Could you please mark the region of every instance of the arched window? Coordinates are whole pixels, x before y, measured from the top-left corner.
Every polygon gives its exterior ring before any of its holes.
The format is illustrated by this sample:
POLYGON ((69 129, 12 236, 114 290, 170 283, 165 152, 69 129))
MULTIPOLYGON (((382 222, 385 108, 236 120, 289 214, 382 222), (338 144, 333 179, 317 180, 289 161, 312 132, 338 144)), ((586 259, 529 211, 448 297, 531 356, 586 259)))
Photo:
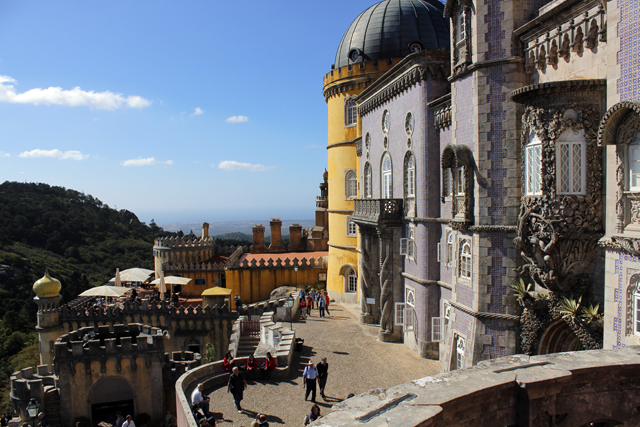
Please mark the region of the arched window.
POLYGON ((357 276, 356 272, 352 269, 349 269, 349 271, 347 275, 347 287, 346 292, 353 293, 357 292, 357 276))
POLYGON ((454 235, 452 231, 448 231, 446 241, 446 260, 445 260, 447 265, 450 266, 453 264, 454 260, 454 235))
POLYGON ((372 198, 372 173, 370 164, 368 162, 365 164, 364 171, 364 198, 372 198))
POLYGON ((633 335, 640 336, 640 275, 635 274, 630 280, 630 284, 627 289, 627 302, 626 325, 626 335, 633 335))
POLYGON ((350 99, 346 101, 345 108, 345 126, 351 126, 357 124, 357 106, 355 100, 350 99))
POLYGON ((443 170, 442 168, 443 177, 442 175, 443 196, 444 198, 448 198, 452 197, 453 186, 452 181, 453 183, 452 174, 452 169, 450 168, 444 168, 443 170))
POLYGON ((407 236, 408 240, 407 249, 407 256, 412 259, 414 258, 415 254, 415 244, 414 233, 414 229, 413 225, 409 225, 408 228, 407 236))
POLYGON ((384 155, 382 163, 381 182, 381 199, 392 199, 392 170, 391 159, 388 153, 384 155))
MULTIPOLYGON (((586 141, 584 135, 584 130, 577 131, 567 130, 561 134, 557 141, 557 190, 558 194, 585 194, 586 190, 586 141)), ((640 177, 640 167, 638 167, 638 172, 640 177)), ((640 187, 640 178, 638 183, 640 187)))
POLYGON ((462 240, 461 244, 460 255, 460 277, 464 279, 470 280, 471 278, 472 265, 471 258, 471 246, 468 240, 462 240))
POLYGON ((541 141, 535 133, 532 133, 529 138, 529 142, 525 145, 525 195, 542 195, 541 178, 541 160, 542 152, 541 141))
POLYGON ((415 197, 415 159, 413 155, 409 153, 406 159, 405 164, 405 193, 406 191, 405 197, 410 198, 415 197))
POLYGON ((352 220, 352 216, 347 216, 347 236, 352 237, 356 237, 357 235, 357 224, 352 220))
POLYGON ((357 178, 355 170, 348 170, 345 175, 345 198, 353 198, 357 197, 357 178))
POLYGON ((638 133, 634 141, 628 146, 629 172, 629 180, 628 189, 631 191, 640 191, 640 133, 638 133))

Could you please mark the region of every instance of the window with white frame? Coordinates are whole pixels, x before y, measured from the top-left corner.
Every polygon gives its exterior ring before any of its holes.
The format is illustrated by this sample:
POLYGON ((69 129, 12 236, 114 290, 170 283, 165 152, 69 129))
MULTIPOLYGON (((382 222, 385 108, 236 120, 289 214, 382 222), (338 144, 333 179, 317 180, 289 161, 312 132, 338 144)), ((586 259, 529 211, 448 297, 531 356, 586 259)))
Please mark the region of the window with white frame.
POLYGON ((446 235, 446 254, 445 261, 447 265, 447 266, 451 267, 453 264, 455 260, 454 253, 454 235, 453 231, 448 231, 446 235))
POLYGON ((355 170, 350 170, 345 172, 345 198, 353 198, 357 197, 357 178, 355 170))
POLYGON ((347 287, 346 291, 349 293, 353 293, 357 292, 357 275, 354 269, 349 269, 349 271, 347 275, 347 287))
POLYGON ((464 368, 465 347, 466 347, 465 339, 459 336, 458 336, 456 341, 456 360, 455 369, 460 369, 464 368))
POLYGON ((628 190, 633 191, 640 191, 640 132, 636 137, 635 141, 628 146, 629 172, 629 179, 628 190))
POLYGON ((355 101, 351 99, 347 99, 345 106, 345 126, 351 126, 357 124, 357 106, 355 101))
POLYGON ((405 332, 414 330, 415 318, 415 291, 410 288, 406 288, 406 301, 404 318, 405 324, 405 332))
POLYGON ((464 168, 462 167, 458 167, 455 174, 456 176, 455 185, 456 195, 460 196, 464 195, 465 187, 464 168))
POLYGON ((459 275, 461 279, 471 280, 472 265, 471 252, 471 245, 469 240, 465 239, 460 242, 461 243, 460 250, 460 262, 459 275))
POLYGON ((381 198, 384 199, 392 199, 392 170, 391 159, 388 153, 383 156, 381 174, 382 191, 381 198))
POLYGON ((395 325, 404 326, 404 321, 405 303, 395 303, 395 312, 394 323, 395 325))
POLYGON ((457 19, 457 37, 456 42, 458 43, 464 41, 466 37, 466 29, 465 16, 464 9, 461 9, 458 14, 457 19))
POLYGON ((432 326, 431 335, 431 340, 434 342, 444 342, 444 336, 446 328, 446 319, 442 317, 431 317, 431 328, 432 326))
POLYGON ((577 131, 567 130, 561 134, 557 141, 557 148, 556 152, 557 162, 557 190, 558 194, 585 194, 586 190, 586 140, 584 136, 584 130, 577 131))
POLYGON ((411 259, 414 259, 415 255, 415 245, 414 232, 415 232, 413 224, 409 224, 407 227, 407 238, 400 239, 400 254, 406 256, 411 259))
POLYGON ((372 198, 372 173, 370 164, 368 162, 365 164, 364 171, 364 197, 367 198, 372 198))
POLYGON ((406 183, 405 188, 407 198, 415 197, 415 160, 414 155, 410 154, 407 159, 406 164, 406 171, 405 175, 406 183))
POLYGON ((351 216, 347 216, 347 236, 352 237, 356 237, 357 235, 357 224, 353 221, 351 216))
POLYGON ((541 162, 542 150, 541 141, 535 133, 531 133, 529 140, 525 147, 525 195, 542 195, 541 178, 541 162))
POLYGON ((639 336, 640 336, 640 291, 636 291, 634 295, 634 325, 633 327, 634 335, 639 336))

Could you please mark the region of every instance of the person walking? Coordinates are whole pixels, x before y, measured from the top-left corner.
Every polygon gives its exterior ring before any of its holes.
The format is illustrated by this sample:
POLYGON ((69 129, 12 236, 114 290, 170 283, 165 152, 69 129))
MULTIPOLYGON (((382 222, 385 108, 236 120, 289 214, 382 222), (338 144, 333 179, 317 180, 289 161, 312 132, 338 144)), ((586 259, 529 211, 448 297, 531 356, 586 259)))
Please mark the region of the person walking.
POLYGON ((131 415, 127 415, 125 420, 122 426, 125 427, 135 427, 135 424, 133 420, 131 415))
POLYGON ((247 386, 246 382, 242 376, 240 376, 238 367, 233 367, 228 383, 227 391, 233 395, 235 405, 239 413, 242 413, 241 402, 243 398, 243 392, 247 386))
POLYGON ((122 411, 117 411, 116 416, 117 416, 115 424, 115 427, 121 427, 124 421, 124 418, 121 412, 122 411))
POLYGON ((318 305, 319 315, 322 319, 323 318, 325 317, 325 313, 326 301, 322 295, 320 295, 320 297, 318 300, 318 305))
POLYGON ((328 316, 330 317, 329 307, 330 303, 330 299, 328 294, 325 294, 324 296, 326 304, 326 305, 325 309, 328 316))
POLYGON ((305 402, 307 399, 311 393, 311 399, 314 403, 316 399, 316 381, 318 374, 317 368, 314 365, 313 361, 310 360, 308 364, 305 368, 303 372, 303 385, 306 389, 305 396, 305 402))
POLYGON ((322 357, 321 361, 316 367, 318 374, 318 383, 321 397, 326 400, 325 392, 324 392, 328 376, 328 365, 326 357, 322 357))
POLYGON ((306 298, 306 303, 307 315, 310 316, 311 316, 311 310, 313 306, 313 300, 311 296, 309 294, 306 298))

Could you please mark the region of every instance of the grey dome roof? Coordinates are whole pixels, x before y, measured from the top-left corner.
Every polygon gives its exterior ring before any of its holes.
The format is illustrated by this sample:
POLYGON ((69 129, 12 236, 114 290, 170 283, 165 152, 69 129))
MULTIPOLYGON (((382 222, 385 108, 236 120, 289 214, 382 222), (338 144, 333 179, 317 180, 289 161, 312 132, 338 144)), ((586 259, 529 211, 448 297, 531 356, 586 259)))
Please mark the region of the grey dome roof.
POLYGON ((422 49, 449 47, 449 22, 443 16, 444 5, 437 0, 385 0, 372 6, 360 14, 353 22, 345 33, 339 46, 333 67, 341 67, 355 63, 349 59, 350 52, 357 50, 360 56, 357 61, 404 57, 411 53, 410 46, 417 41, 422 49))

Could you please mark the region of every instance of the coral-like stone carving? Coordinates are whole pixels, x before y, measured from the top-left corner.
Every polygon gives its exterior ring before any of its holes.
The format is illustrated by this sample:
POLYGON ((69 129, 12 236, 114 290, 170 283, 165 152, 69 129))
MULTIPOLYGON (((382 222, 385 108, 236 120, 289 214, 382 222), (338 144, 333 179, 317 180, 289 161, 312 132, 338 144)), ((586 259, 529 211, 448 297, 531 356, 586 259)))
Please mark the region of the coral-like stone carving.
POLYGON ((591 49, 595 48, 597 44, 598 38, 598 25, 596 21, 596 19, 592 19, 591 24, 590 22, 590 27, 586 40, 586 45, 585 43, 586 48, 591 49))

